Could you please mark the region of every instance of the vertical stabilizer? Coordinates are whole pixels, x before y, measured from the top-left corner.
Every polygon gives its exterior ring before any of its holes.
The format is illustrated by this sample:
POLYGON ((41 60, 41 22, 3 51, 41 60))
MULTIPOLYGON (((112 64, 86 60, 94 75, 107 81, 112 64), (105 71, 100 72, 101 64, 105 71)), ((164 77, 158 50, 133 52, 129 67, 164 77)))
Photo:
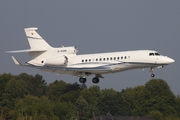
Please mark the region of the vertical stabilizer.
POLYGON ((35 31, 39 28, 26 28, 24 29, 29 43, 31 50, 36 49, 47 49, 52 47, 35 31))

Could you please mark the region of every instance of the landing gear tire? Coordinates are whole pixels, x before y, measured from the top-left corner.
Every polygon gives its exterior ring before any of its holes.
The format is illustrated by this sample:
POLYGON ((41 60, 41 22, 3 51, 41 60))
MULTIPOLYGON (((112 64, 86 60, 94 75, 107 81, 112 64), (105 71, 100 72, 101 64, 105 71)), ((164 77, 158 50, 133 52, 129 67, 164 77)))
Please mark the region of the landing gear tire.
POLYGON ((93 83, 99 83, 99 78, 98 77, 94 77, 92 80, 93 83))
POLYGON ((152 79, 154 76, 155 78, 155 74, 151 74, 152 79))
POLYGON ((80 77, 79 80, 80 83, 85 83, 86 82, 86 78, 84 78, 80 77))

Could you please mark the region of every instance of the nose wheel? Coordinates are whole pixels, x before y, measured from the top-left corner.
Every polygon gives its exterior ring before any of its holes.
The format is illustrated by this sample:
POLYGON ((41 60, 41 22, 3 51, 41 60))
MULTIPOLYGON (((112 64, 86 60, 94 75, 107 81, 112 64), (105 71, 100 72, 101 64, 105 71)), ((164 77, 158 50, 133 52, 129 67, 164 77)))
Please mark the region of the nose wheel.
POLYGON ((152 79, 154 76, 155 78, 155 74, 151 74, 152 79))

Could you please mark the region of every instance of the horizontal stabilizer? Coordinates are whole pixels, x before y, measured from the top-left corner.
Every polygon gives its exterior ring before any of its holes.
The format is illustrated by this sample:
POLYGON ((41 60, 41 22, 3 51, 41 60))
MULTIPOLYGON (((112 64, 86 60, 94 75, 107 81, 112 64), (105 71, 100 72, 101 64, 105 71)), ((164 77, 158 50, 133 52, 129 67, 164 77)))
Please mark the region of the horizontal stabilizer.
POLYGON ((22 50, 10 51, 6 51, 6 53, 20 53, 25 52, 29 53, 30 52, 44 52, 48 50, 46 49, 25 49, 27 50, 22 50))
POLYGON ((28 31, 34 31, 38 29, 37 27, 33 27, 31 28, 26 28, 23 30, 28 31))
POLYGON ((15 64, 19 66, 25 66, 23 65, 22 65, 13 55, 12 58, 15 64))

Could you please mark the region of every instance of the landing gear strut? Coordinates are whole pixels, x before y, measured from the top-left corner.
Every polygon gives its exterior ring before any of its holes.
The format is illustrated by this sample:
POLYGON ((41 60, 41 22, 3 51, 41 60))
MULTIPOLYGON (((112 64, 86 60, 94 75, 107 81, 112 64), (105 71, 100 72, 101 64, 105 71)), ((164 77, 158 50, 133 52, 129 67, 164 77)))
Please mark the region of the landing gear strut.
POLYGON ((94 77, 92 80, 93 83, 99 83, 99 78, 98 77, 94 77))
POLYGON ((79 80, 80 83, 85 83, 86 82, 86 78, 84 78, 80 77, 79 80))
POLYGON ((151 76, 152 78, 155 77, 155 73, 154 75, 153 72, 153 67, 151 67, 149 72, 151 72, 152 73, 151 76))

